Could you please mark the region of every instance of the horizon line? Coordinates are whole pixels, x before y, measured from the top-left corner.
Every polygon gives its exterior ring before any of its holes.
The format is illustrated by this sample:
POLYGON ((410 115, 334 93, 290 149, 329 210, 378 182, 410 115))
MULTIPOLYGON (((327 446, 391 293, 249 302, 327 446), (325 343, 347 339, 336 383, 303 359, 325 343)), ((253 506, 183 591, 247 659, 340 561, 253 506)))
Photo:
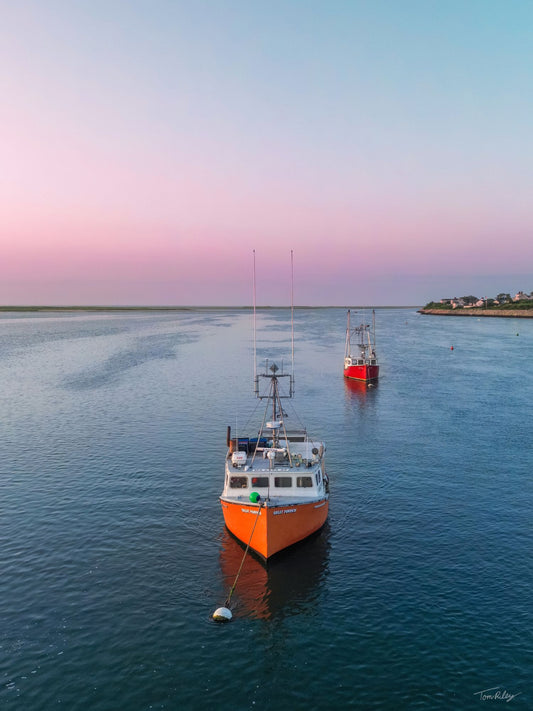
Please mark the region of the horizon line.
MULTIPOLYGON (((4 312, 11 311, 77 311, 81 310, 102 311, 106 310, 131 311, 137 310, 154 311, 173 311, 208 309, 212 310, 219 309, 225 309, 240 310, 253 309, 253 305, 174 305, 170 306, 166 305, 151 306, 147 305, 0 305, 0 311, 4 312)), ((364 309, 373 308, 377 309, 394 308, 420 308, 420 305, 304 305, 294 306, 294 309, 349 309, 364 309)), ((259 309, 291 309, 290 305, 264 305, 255 307, 259 309)))

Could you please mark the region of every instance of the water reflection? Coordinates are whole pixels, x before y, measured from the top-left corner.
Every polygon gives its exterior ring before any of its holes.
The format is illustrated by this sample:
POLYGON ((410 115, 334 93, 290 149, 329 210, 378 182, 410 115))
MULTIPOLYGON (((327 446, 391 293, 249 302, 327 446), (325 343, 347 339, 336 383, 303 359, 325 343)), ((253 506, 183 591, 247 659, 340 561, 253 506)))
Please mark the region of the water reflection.
POLYGON ((348 397, 355 400, 359 400, 360 402, 364 402, 368 399, 372 399, 378 389, 378 385, 379 381, 375 381, 371 383, 345 378, 344 379, 346 392, 348 397))
MULTIPOLYGON (((321 586, 327 574, 329 557, 329 543, 330 529, 327 521, 322 530, 302 542, 279 554, 267 562, 261 560, 253 554, 247 553, 231 602, 232 611, 235 617, 249 617, 257 619, 266 619, 305 612, 312 612, 316 605, 321 586)), ((224 586, 229 591, 234 581, 244 554, 244 547, 224 528, 220 558, 224 586)))

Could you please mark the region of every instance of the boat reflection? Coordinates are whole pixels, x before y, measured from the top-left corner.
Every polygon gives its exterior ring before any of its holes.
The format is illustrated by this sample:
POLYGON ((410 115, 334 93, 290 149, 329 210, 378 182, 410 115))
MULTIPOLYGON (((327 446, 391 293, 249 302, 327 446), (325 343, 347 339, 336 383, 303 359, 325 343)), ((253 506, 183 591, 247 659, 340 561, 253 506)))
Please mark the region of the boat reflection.
POLYGON ((352 379, 344 378, 345 387, 348 394, 354 394, 354 396, 358 397, 362 400, 372 396, 377 390, 379 381, 369 382, 356 380, 352 379))
MULTIPOLYGON (((267 562, 262 560, 251 551, 246 555, 232 599, 231 607, 234 617, 249 617, 257 619, 268 619, 308 611, 315 606, 321 586, 327 574, 329 555, 329 524, 326 522, 322 529, 308 538, 275 556, 267 562)), ((245 548, 224 528, 221 545, 220 560, 224 586, 228 591, 233 584, 242 561, 245 548)))

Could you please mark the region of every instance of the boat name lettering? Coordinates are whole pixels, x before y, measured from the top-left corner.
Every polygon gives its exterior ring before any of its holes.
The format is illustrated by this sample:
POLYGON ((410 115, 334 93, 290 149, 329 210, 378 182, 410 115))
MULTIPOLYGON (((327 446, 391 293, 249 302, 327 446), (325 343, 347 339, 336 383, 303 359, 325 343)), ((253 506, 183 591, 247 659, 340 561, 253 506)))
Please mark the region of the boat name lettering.
POLYGON ((273 515, 283 514, 290 513, 296 513, 296 508, 292 508, 294 509, 289 509, 277 510, 273 512, 273 515))
POLYGON ((258 513, 258 509, 249 509, 241 508, 241 512, 246 513, 251 513, 256 514, 258 513))

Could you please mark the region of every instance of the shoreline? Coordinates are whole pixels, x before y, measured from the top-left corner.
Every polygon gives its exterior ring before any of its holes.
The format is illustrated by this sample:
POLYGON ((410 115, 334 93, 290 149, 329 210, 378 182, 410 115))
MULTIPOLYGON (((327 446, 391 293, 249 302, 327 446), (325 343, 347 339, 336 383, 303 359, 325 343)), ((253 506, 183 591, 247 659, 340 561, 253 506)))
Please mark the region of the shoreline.
POLYGON ((424 315, 453 316, 476 317, 517 318, 533 318, 533 309, 511 310, 495 310, 478 308, 466 309, 462 308, 460 309, 421 309, 417 312, 424 315))
MULTIPOLYGON (((44 305, 42 306, 0 306, 0 313, 35 312, 111 312, 115 311, 134 312, 158 312, 179 311, 236 310, 248 311, 253 309, 252 305, 238 306, 218 306, 214 305, 210 306, 78 306, 56 306, 44 305)), ((325 309, 355 309, 359 310, 380 309, 411 309, 415 310, 419 307, 413 305, 399 306, 317 306, 295 305, 294 310, 325 309)), ((256 306, 257 310, 290 309, 290 306, 270 306, 256 306)))

